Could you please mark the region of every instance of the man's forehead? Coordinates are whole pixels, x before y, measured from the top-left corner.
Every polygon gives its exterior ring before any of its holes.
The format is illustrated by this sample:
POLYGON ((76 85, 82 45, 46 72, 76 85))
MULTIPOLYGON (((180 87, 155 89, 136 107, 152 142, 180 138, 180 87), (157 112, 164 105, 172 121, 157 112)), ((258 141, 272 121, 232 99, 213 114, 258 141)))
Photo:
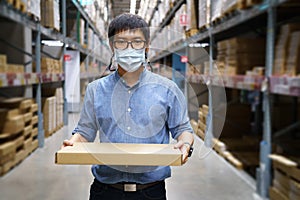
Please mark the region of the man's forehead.
POLYGON ((144 38, 144 36, 143 32, 139 29, 132 29, 128 30, 124 30, 119 32, 114 36, 117 37, 140 37, 144 38))

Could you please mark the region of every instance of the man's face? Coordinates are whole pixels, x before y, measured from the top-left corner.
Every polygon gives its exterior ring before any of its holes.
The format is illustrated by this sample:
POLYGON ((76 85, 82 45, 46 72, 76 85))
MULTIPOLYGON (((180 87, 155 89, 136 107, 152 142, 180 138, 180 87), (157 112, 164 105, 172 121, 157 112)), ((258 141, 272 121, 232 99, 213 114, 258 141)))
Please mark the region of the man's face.
MULTIPOLYGON (((137 30, 129 30, 123 31, 119 33, 114 36, 113 41, 131 41, 129 42, 138 41, 145 41, 145 38, 143 32, 141 30, 135 29, 137 30)), ((113 43, 110 43, 111 48, 114 52, 114 48, 113 43)), ((147 53, 149 45, 146 43, 145 47, 147 53)), ((132 48, 132 47, 129 43, 128 48, 132 48)))

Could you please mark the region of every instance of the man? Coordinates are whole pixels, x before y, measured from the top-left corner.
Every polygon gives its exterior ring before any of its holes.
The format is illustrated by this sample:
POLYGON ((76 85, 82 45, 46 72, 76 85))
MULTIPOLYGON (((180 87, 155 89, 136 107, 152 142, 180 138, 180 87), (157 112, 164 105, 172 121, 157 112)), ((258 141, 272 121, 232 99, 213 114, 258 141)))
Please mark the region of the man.
MULTIPOLYGON (((110 75, 92 82, 88 85, 79 122, 70 139, 63 142, 63 147, 68 146, 72 146, 74 142, 91 142, 95 140, 97 131, 99 131, 100 142, 123 143, 169 143, 169 132, 177 142, 173 148, 179 148, 183 154, 183 162, 186 162, 194 141, 192 131, 187 114, 186 102, 184 96, 175 83, 165 78, 148 71, 145 66, 147 65, 145 57, 149 49, 149 28, 146 22, 140 16, 129 14, 122 14, 115 18, 110 24, 108 32, 110 46, 114 54, 113 58, 115 65, 116 71, 110 75)), ((90 200, 101 199, 166 199, 165 183, 164 180, 171 176, 171 172, 170 167, 166 166, 154 167, 115 166, 93 165, 92 172, 95 178, 90 190, 90 200)))

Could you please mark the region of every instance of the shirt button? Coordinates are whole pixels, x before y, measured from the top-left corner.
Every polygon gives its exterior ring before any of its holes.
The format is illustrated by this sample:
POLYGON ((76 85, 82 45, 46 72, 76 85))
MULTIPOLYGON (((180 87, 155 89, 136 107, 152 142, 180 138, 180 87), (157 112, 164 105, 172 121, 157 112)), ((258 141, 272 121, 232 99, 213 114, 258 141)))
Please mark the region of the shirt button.
POLYGON ((130 112, 131 112, 131 108, 128 108, 127 111, 130 112))
POLYGON ((127 127, 127 130, 130 131, 131 129, 131 127, 127 127))
POLYGON ((129 95, 131 92, 129 89, 128 91, 129 95))

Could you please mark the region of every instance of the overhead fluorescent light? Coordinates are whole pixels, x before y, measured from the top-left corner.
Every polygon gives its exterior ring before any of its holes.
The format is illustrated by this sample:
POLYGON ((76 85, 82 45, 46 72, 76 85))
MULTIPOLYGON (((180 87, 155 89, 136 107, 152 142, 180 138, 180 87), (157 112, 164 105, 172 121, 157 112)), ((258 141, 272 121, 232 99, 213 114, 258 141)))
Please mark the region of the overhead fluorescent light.
POLYGON ((48 40, 42 40, 41 43, 48 46, 59 47, 63 46, 65 44, 60 41, 48 40))
POLYGON ((209 46, 209 44, 207 43, 191 43, 190 42, 189 47, 193 47, 197 48, 202 47, 203 48, 209 46))
POLYGON ((131 14, 135 14, 136 6, 136 0, 131 0, 130 3, 130 12, 131 14))

